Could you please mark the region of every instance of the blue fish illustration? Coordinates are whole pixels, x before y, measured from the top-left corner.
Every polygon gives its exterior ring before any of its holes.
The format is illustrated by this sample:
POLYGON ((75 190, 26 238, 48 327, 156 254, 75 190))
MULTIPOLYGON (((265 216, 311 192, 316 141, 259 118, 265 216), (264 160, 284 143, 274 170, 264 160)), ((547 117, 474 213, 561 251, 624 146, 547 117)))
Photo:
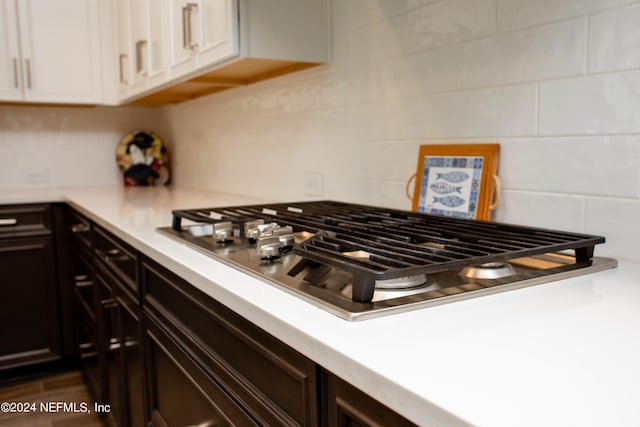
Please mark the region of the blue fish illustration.
POLYGON ((454 185, 443 182, 436 182, 438 183, 431 184, 430 187, 432 190, 440 194, 446 194, 454 192, 461 193, 462 187, 463 186, 454 186, 454 185))
POLYGON ((436 179, 443 179, 449 182, 454 183, 458 183, 462 182, 466 180, 470 177, 467 173, 459 171, 450 171, 452 172, 442 173, 437 173, 436 175, 436 179))
POLYGON ((458 207, 465 203, 465 199, 462 198, 454 195, 449 195, 451 196, 441 197, 434 197, 433 199, 433 203, 439 203, 445 206, 452 208, 458 207))

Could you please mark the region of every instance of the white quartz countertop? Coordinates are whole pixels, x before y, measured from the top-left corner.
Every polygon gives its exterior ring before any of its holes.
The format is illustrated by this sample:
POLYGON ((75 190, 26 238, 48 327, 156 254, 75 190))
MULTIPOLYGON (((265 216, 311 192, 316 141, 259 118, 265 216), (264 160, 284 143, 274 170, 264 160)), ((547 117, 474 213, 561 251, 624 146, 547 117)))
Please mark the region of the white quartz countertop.
POLYGON ((158 233, 156 227, 171 225, 171 209, 181 209, 258 203, 264 200, 182 188, 75 188, 53 190, 1 192, 0 203, 65 201, 132 245, 202 290, 324 367, 420 425, 431 426, 477 425, 482 426, 640 426, 640 265, 623 261, 616 269, 532 287, 360 322, 345 321, 277 288, 227 266, 158 233))

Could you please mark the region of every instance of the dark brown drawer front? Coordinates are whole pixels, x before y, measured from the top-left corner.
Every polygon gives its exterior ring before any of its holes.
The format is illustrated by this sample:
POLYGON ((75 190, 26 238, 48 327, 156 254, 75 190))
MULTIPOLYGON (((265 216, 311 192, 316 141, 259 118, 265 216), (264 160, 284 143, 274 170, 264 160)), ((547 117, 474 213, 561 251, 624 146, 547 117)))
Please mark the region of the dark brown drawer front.
POLYGON ((174 427, 190 425, 225 426, 252 426, 257 424, 200 368, 178 344, 148 317, 145 321, 146 341, 150 364, 146 369, 149 374, 151 425, 155 427, 174 427))
POLYGON ((51 234, 52 226, 51 213, 49 205, 12 205, 0 207, 0 237, 9 236, 13 236, 17 237, 26 236, 44 235, 51 234))
POLYGON ((186 343, 193 356, 201 360, 210 374, 225 385, 236 398, 261 424, 273 426, 278 425, 294 425, 315 426, 319 424, 316 366, 313 362, 241 317, 171 273, 152 263, 143 263, 143 273, 146 292, 144 302, 145 310, 166 321, 165 327, 186 343))
POLYGON ((90 261, 86 259, 82 252, 78 251, 71 254, 71 266, 73 291, 81 308, 85 311, 95 330, 97 328, 96 323, 97 321, 96 314, 98 302, 98 296, 93 272, 90 261))
POLYGON ((104 397, 101 393, 100 385, 104 380, 101 375, 97 335, 96 329, 89 327, 90 321, 84 312, 79 312, 78 334, 79 344, 78 342, 79 353, 90 391, 92 395, 97 401, 101 401, 104 397))
POLYGON ((126 285, 133 291, 134 295, 138 295, 138 283, 137 256, 135 251, 119 239, 99 227, 95 227, 95 251, 96 257, 126 285))
POLYGON ((415 427, 416 425, 395 412, 339 378, 327 372, 325 380, 328 394, 327 403, 327 427, 352 427, 356 426, 369 427, 389 426, 406 427, 415 427))
POLYGON ((71 234, 71 238, 77 249, 82 248, 90 252, 92 248, 92 224, 88 219, 71 209, 69 216, 69 230, 71 234))

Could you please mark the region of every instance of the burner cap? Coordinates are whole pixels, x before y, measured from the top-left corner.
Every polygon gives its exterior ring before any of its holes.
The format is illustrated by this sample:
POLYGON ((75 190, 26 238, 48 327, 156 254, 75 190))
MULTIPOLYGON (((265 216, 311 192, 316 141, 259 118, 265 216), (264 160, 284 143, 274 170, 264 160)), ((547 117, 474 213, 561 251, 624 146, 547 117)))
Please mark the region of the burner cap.
POLYGON ((427 281, 426 275, 414 275, 416 276, 411 276, 392 279, 382 280, 376 280, 375 285, 375 289, 404 289, 417 287, 425 285, 427 281))
POLYGON ((464 277, 478 279, 496 279, 509 276, 516 274, 516 272, 512 266, 505 262, 492 262, 474 266, 469 266, 462 269, 458 274, 464 277))

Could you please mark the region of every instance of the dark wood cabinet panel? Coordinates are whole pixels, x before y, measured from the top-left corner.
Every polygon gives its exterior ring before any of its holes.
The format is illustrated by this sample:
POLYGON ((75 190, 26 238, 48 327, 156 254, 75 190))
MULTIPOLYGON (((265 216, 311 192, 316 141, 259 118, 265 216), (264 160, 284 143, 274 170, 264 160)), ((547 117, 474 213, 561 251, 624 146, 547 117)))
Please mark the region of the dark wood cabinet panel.
POLYGON ((97 331, 97 322, 98 294, 91 260, 82 252, 76 251, 72 251, 70 256, 71 262, 71 283, 72 291, 76 299, 78 310, 83 310, 85 314, 89 317, 88 323, 91 328, 97 331))
POLYGON ((130 294, 128 286, 124 285, 110 270, 102 261, 96 260, 96 276, 99 294, 101 340, 105 353, 105 403, 111 404, 111 411, 107 416, 112 424, 123 427, 130 426, 144 426, 146 417, 145 408, 143 357, 141 342, 142 328, 140 318, 140 310, 137 298, 130 294))
POLYGON ((118 279, 122 283, 128 287, 133 295, 138 295, 138 256, 136 251, 128 245, 105 230, 95 226, 95 234, 94 251, 97 259, 101 261, 118 279))
POLYGON ((142 329, 141 312, 137 304, 120 290, 116 288, 115 297, 118 306, 120 318, 120 328, 119 335, 121 364, 122 370, 121 374, 123 408, 122 415, 123 419, 121 425, 135 427, 143 427, 146 423, 146 395, 144 373, 144 358, 142 342, 142 329))
POLYGON ((325 372, 324 379, 326 387, 326 426, 331 427, 383 427, 387 426, 402 427, 417 426, 411 422, 384 405, 331 373, 325 372))
POLYGON ((147 353, 147 366, 151 419, 151 425, 155 427, 175 427, 191 425, 224 426, 250 426, 258 424, 242 410, 238 404, 231 399, 221 387, 206 374, 204 370, 193 361, 180 345, 169 336, 154 320, 145 316, 145 333, 147 353))
POLYGON ((144 308, 158 318, 163 319, 163 325, 186 344, 189 352, 202 363, 209 374, 224 386, 254 418, 264 425, 292 425, 315 426, 319 424, 317 384, 317 368, 316 364, 168 271, 147 260, 142 266, 144 286, 144 308))
POLYGON ((93 246, 93 226, 90 220, 80 214, 72 209, 68 209, 68 228, 70 240, 73 242, 74 250, 79 251, 84 250, 91 253, 93 246))
POLYGON ((48 235, 52 234, 53 230, 50 205, 5 205, 0 207, 0 236, 25 237, 48 235))
POLYGON ((67 246, 60 235, 64 221, 63 206, 58 204, 0 205, 0 326, 0 369, 4 375, 11 375, 11 368, 26 367, 43 362, 60 361, 74 350, 66 340, 70 321, 68 315, 71 293, 63 292, 59 285, 66 270, 57 268, 55 259, 65 260, 67 246))
POLYGON ((40 237, 36 238, 10 239, 0 239, 0 325, 2 325, 0 343, 0 369, 14 367, 57 359, 61 357, 61 336, 58 306, 58 293, 54 262, 53 242, 51 237, 40 237))
POLYGON ((103 374, 101 368, 104 364, 101 359, 101 355, 97 335, 97 330, 90 326, 93 321, 87 318, 85 311, 78 311, 76 318, 77 322, 77 338, 78 352, 81 362, 86 382, 89 390, 94 399, 102 400, 102 391, 101 387, 104 382, 103 374))

